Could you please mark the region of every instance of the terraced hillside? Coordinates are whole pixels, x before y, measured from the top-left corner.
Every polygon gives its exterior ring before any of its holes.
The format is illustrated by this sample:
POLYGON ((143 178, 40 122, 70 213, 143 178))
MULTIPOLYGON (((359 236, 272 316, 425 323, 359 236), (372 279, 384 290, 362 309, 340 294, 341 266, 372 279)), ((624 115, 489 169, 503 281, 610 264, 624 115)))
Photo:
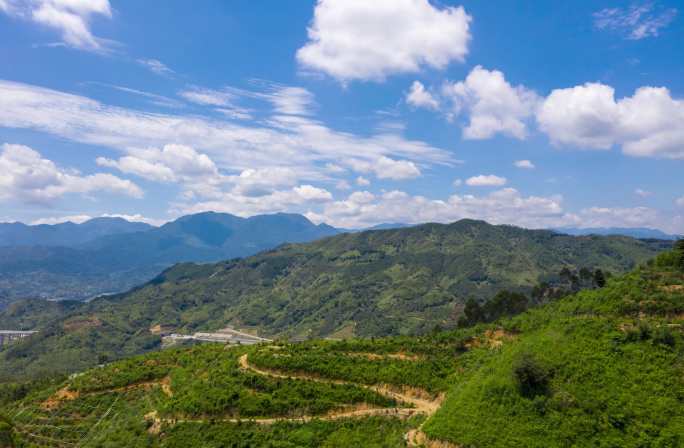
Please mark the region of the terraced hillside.
POLYGON ((356 446, 381 447, 421 446, 444 447, 534 447, 567 446, 680 447, 684 442, 684 247, 665 254, 624 276, 610 279, 604 288, 585 291, 492 324, 423 336, 333 341, 318 340, 295 344, 279 342, 247 347, 208 345, 166 350, 115 362, 68 378, 22 386, 6 384, 0 390, 2 408, 7 410, 0 426, 0 441, 17 446, 136 446, 169 447, 193 446, 336 447, 356 446))

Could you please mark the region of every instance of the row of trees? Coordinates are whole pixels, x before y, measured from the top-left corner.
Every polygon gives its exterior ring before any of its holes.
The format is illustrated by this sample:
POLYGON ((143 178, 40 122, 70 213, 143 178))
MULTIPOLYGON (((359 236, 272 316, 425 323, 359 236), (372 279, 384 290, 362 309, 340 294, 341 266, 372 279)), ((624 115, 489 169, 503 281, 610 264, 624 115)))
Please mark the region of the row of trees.
POLYGON ((516 315, 523 312, 533 304, 539 304, 577 292, 583 289, 596 288, 603 288, 609 276, 600 269, 592 271, 584 267, 577 271, 573 271, 564 266, 558 274, 558 280, 554 282, 543 282, 533 288, 530 299, 522 293, 505 290, 500 291, 491 299, 483 304, 472 298, 466 301, 463 313, 458 322, 458 326, 463 327, 472 326, 478 323, 486 323, 495 321, 503 317, 516 315))

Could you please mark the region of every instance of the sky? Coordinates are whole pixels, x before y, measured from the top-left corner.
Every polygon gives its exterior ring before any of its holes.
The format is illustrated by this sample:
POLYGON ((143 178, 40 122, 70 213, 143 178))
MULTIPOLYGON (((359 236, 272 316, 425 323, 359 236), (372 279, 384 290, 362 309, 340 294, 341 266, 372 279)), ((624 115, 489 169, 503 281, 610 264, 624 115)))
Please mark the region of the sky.
POLYGON ((565 227, 650 227, 684 235, 684 12, 679 1, 461 2, 429 0, 207 1, 149 0, 0 0, 0 221, 51 223, 116 215, 157 225, 186 214, 212 210, 244 216, 278 212, 302 213, 313 221, 352 229, 383 223, 452 222, 465 217, 532 228, 565 227))

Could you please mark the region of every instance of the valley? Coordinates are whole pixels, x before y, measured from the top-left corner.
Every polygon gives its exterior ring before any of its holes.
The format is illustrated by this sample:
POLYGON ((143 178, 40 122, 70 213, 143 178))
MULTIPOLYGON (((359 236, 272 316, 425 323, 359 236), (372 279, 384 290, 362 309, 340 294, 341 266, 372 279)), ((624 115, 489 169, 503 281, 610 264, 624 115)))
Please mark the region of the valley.
POLYGON ((635 240, 627 237, 576 237, 509 226, 494 226, 481 221, 464 220, 448 225, 428 224, 406 228, 343 234, 304 244, 290 244, 249 257, 210 264, 182 263, 168 269, 153 280, 126 293, 102 297, 87 303, 19 301, 0 314, 0 327, 40 331, 35 336, 0 353, 0 379, 21 371, 26 376, 74 372, 91 366, 160 348, 163 340, 158 332, 150 330, 158 326, 172 333, 187 334, 213 332, 227 326, 249 329, 268 339, 305 340, 318 337, 372 337, 394 335, 418 335, 456 327, 469 299, 483 304, 505 289, 521 294, 509 297, 522 302, 507 310, 505 302, 500 306, 502 315, 547 301, 558 295, 593 286, 579 278, 579 271, 600 269, 620 275, 672 245, 668 242, 635 240))

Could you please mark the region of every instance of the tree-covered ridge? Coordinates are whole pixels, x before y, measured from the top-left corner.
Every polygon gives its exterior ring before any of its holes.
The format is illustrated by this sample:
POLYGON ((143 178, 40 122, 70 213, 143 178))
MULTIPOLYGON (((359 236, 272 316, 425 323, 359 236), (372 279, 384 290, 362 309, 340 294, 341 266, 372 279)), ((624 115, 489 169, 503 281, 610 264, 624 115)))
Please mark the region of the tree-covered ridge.
POLYGON ((158 348, 161 338, 148 330, 156 325, 179 332, 220 329, 228 325, 251 328, 266 336, 305 339, 319 337, 380 336, 396 334, 426 334, 438 328, 455 328, 467 299, 484 302, 503 289, 531 296, 536 286, 559 282, 559 273, 565 268, 573 272, 601 269, 606 272, 622 273, 655 255, 670 243, 636 240, 624 237, 576 237, 507 226, 493 226, 480 221, 464 220, 450 225, 430 224, 408 228, 345 234, 306 244, 292 244, 251 257, 204 265, 183 264, 173 267, 148 284, 125 294, 95 300, 40 326, 41 333, 0 353, 0 377, 10 375, 12 371, 30 372, 71 371, 158 348))
POLYGON ((599 446, 642 447, 680 447, 684 439, 684 242, 676 250, 663 254, 626 275, 608 279, 604 287, 586 290, 497 322, 421 336, 332 341, 317 340, 294 344, 282 342, 235 348, 213 345, 167 350, 109 364, 62 382, 40 383, 32 387, 4 386, 0 398, 7 412, 2 437, 15 439, 17 446, 58 446, 86 433, 85 446, 261 446, 274 447, 343 446, 342 442, 366 446, 417 446, 418 442, 432 441, 447 446, 498 447, 599 446), (361 402, 370 405, 358 413, 331 420, 326 412, 361 402), (320 420, 290 420, 290 415, 320 415, 320 420), (397 390, 414 408, 390 399, 397 390), (378 415, 368 411, 368 407, 397 411, 378 415), (261 417, 278 415, 278 422, 261 417))

